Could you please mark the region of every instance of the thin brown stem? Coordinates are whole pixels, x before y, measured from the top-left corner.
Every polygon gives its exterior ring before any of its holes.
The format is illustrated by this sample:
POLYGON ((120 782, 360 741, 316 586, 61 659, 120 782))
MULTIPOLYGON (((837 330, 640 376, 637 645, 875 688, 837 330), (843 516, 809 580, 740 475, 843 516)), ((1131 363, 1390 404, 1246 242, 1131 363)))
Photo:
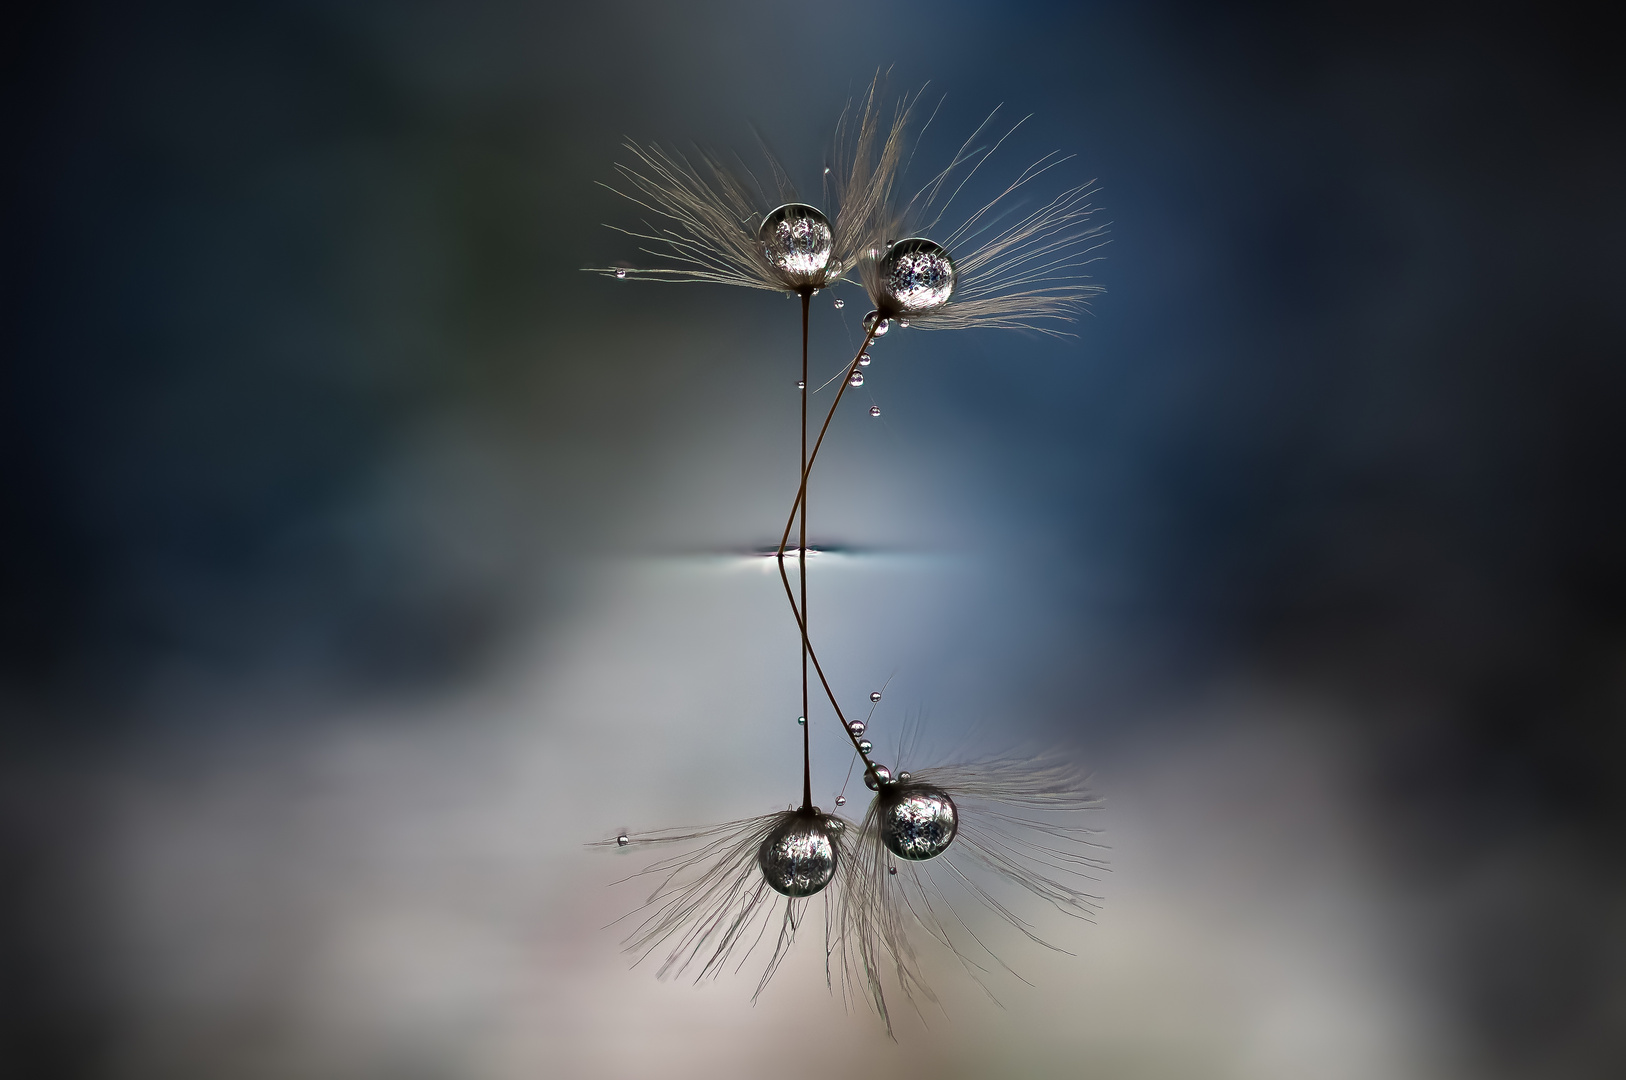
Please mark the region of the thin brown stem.
MULTIPOLYGON (((799 499, 800 525, 798 563, 801 598, 799 625, 801 633, 802 724, 804 741, 804 797, 802 809, 807 812, 812 806, 810 759, 810 731, 808 677, 808 662, 809 644, 806 624, 807 602, 806 554, 807 530, 807 516, 805 494, 807 468, 808 330, 811 293, 802 292, 802 353, 800 402, 801 420, 800 450, 803 498, 799 499)), ((780 566, 783 573, 783 541, 780 550, 780 566)))

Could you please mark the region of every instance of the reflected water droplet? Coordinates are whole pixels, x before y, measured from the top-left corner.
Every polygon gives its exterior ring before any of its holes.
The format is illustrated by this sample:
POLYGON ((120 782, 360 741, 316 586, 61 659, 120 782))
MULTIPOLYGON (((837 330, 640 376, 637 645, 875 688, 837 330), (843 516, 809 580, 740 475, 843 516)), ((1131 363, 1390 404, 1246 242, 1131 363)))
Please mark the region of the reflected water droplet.
POLYGON ((797 716, 797 725, 805 725, 806 721, 805 716, 797 716))
POLYGON ((948 848, 957 834, 958 824, 957 808, 946 792, 928 785, 898 786, 890 787, 879 796, 877 803, 880 838, 886 848, 901 859, 917 861, 934 858, 948 848))
POLYGON ((781 815, 781 821, 762 842, 757 853, 758 865, 767 883, 782 895, 797 897, 813 895, 823 889, 835 874, 838 856, 831 836, 839 834, 828 819, 816 814, 809 816, 793 813, 781 815))
POLYGON ((861 736, 866 729, 866 725, 865 721, 856 719, 848 722, 847 727, 853 736, 861 736))
POLYGON ((854 387, 862 386, 864 382, 864 376, 862 372, 854 370, 849 378, 849 384, 854 387))
POLYGON ((887 333, 889 326, 888 320, 879 317, 879 312, 873 310, 864 317, 863 327, 867 333, 872 330, 875 337, 882 336, 887 333))
POLYGON ((838 298, 833 301, 833 307, 838 310, 844 308, 846 302, 842 299, 838 298))
POLYGON ((867 367, 872 363, 872 357, 867 351, 861 353, 859 357, 859 365, 867 367))
POLYGON ((897 869, 895 865, 889 866, 888 871, 889 875, 897 875, 897 869))
POLYGON ((619 846, 626 846, 630 843, 630 839, 628 835, 624 833, 617 835, 616 841, 619 846))
POLYGON ((805 382, 799 379, 796 383, 796 388, 800 390, 805 389, 805 382))
POLYGON ((835 805, 840 806, 844 806, 847 802, 845 795, 838 795, 835 799, 835 805))
POLYGON ((869 411, 872 417, 879 417, 881 414, 881 409, 877 406, 872 406, 869 411))
POLYGON ((615 277, 618 279, 625 279, 628 273, 626 269, 619 268, 615 270, 615 277))
POLYGON ((878 690, 871 693, 869 698, 873 702, 878 702, 882 697, 882 692, 878 690))
POLYGON ((910 781, 912 775, 907 771, 903 771, 898 774, 898 778, 900 782, 910 781))
POLYGON ((871 741, 867 739, 862 739, 856 744, 861 753, 868 754, 873 749, 873 745, 871 741))

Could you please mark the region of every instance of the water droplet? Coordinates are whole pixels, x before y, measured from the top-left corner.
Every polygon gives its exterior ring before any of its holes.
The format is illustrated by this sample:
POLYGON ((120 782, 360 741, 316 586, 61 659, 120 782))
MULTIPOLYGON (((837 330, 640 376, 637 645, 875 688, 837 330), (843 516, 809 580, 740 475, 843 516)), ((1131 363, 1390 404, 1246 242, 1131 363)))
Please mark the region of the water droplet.
POLYGON ((881 409, 877 406, 872 406, 869 411, 872 417, 879 417, 881 414, 881 409))
POLYGON ((909 320, 905 319, 899 319, 898 321, 899 327, 906 328, 910 325, 909 320))
POLYGON ((890 770, 884 765, 875 764, 865 771, 864 780, 867 787, 872 790, 878 790, 882 785, 890 783, 892 778, 890 770))
POLYGON ((859 365, 866 367, 870 365, 872 361, 871 355, 867 351, 861 353, 859 357, 859 365))
POLYGON ((823 173, 826 175, 830 174, 832 171, 830 167, 824 167, 823 173))
POLYGON ((864 376, 862 372, 854 370, 849 377, 849 384, 854 387, 862 386, 864 382, 864 376))
POLYGON ((903 771, 898 774, 898 778, 900 782, 905 782, 911 780, 911 774, 907 771, 903 771))
POLYGON ((805 381, 799 380, 796 383, 796 388, 800 390, 805 389, 805 381))
POLYGON ((857 744, 859 751, 864 754, 868 754, 873 749, 873 745, 871 741, 867 739, 861 739, 857 744))
POLYGON ((619 268, 614 271, 616 279, 625 279, 627 276, 627 270, 623 268, 619 268))
POLYGON ((617 835, 616 841, 619 846, 626 846, 630 843, 630 839, 628 835, 624 833, 617 835))
POLYGON ((758 865, 767 883, 779 893, 793 897, 809 896, 821 891, 835 874, 837 856, 832 837, 840 832, 837 824, 819 814, 807 815, 788 810, 781 815, 781 820, 762 842, 757 853, 758 865))
POLYGON ((870 700, 873 702, 878 702, 882 697, 882 692, 878 690, 870 693, 870 700))
POLYGON ((949 301, 955 284, 955 268, 947 252, 933 241, 923 238, 908 238, 891 245, 878 268, 879 287, 882 294, 896 311, 912 314, 929 311, 949 301))
POLYGON ((863 327, 867 333, 872 330, 875 337, 883 336, 889 329, 889 320, 879 317, 879 312, 873 310, 864 317, 863 327))
POLYGON ((798 725, 805 725, 806 721, 806 716, 798 716, 797 721, 798 725))
POLYGON ((838 795, 835 799, 835 804, 838 806, 844 806, 847 802, 845 795, 838 795))
POLYGON ((895 865, 891 865, 888 869, 889 875, 897 875, 897 869, 895 865))
POLYGON ((828 219, 814 207, 800 203, 788 203, 769 213, 759 229, 758 238, 767 261, 782 281, 793 286, 808 286, 820 281, 832 251, 832 234, 828 219))
POLYGON ((933 858, 947 849, 957 834, 958 822, 957 808, 946 792, 933 787, 921 785, 907 788, 889 787, 878 799, 879 830, 883 844, 894 854, 903 859, 917 861, 933 858))
POLYGON ((838 298, 833 301, 833 307, 838 310, 844 308, 846 302, 842 299, 838 298))
POLYGON ((866 725, 865 721, 856 719, 848 722, 847 726, 852 735, 856 737, 862 735, 866 729, 866 725))
POLYGON ((815 288, 811 290, 811 295, 814 296, 818 295, 821 289, 815 288))

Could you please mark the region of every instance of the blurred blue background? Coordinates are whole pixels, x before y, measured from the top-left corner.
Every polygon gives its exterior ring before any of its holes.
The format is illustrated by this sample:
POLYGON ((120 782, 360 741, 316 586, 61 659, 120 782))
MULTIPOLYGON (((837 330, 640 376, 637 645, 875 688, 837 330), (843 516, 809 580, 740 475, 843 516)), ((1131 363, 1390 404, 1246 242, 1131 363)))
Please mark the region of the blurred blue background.
MULTIPOLYGON (((1620 76, 1600 28, 1565 10, 1391 8, 1312 15, 1263 5, 295 3, 27 4, 6 17, 5 337, 0 605, 0 1072, 89 1077, 812 1075, 1611 1077, 1626 1067, 1626 880, 1619 851, 1626 647, 1620 76), (746 975, 697 989, 629 970, 606 923, 638 899, 604 887, 634 865, 580 846, 605 834, 759 814, 797 797, 796 638, 774 578, 740 554, 776 540, 796 484, 796 306, 771 294, 616 282, 580 271, 639 256, 607 223, 634 225, 636 209, 604 188, 625 138, 750 150, 753 124, 813 193, 838 114, 876 71, 942 105, 917 160, 939 165, 992 108, 1026 122, 980 177, 988 191, 1052 149, 1074 154, 1045 192, 1099 177, 1107 291, 1069 340, 982 331, 891 334, 836 422, 812 492, 813 542, 844 549, 813 567, 813 625, 841 693, 856 701, 891 678, 876 726, 883 747, 912 717, 953 745, 967 730, 1060 745, 1093 768, 1114 850, 1100 926, 1060 928, 1073 958, 1012 945, 1001 1011, 944 965, 945 1006, 886 1041, 871 1018, 827 996, 812 939, 753 1009, 746 975)), ((836 371, 857 341, 864 302, 814 300, 814 370, 836 371)), ((832 794, 847 758, 824 729, 816 782, 832 794)))

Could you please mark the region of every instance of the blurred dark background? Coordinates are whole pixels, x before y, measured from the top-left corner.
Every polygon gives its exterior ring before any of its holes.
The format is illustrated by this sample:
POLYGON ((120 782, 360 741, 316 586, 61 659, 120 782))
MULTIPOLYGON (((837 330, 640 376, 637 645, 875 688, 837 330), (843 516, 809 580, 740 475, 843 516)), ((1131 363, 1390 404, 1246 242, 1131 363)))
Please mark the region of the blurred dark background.
MULTIPOLYGON (((1388 1074, 1605 1078, 1626 1070, 1626 786, 1626 496, 1621 70, 1603 27, 1564 7, 1357 8, 1316 15, 1253 5, 312 3, 26 4, 5 15, 3 531, 0 535, 0 1071, 16 1076, 537 1075, 517 1065, 409 1053, 354 1036, 341 1056, 302 1024, 245 1006, 200 1044, 209 1011, 176 1006, 160 1024, 135 1005, 170 961, 130 913, 124 798, 135 788, 251 783, 252 765, 344 729, 482 738, 469 697, 573 656, 606 561, 749 547, 772 539, 795 461, 762 454, 795 423, 788 388, 791 305, 770 295, 615 283, 579 269, 638 256, 605 222, 632 223, 634 209, 604 189, 625 139, 747 147, 755 123, 812 191, 841 105, 884 66, 894 90, 947 96, 920 153, 940 161, 992 108, 1029 121, 998 158, 1012 170, 1056 147, 1074 154, 1065 182, 1098 178, 1112 241, 1096 276, 1108 289, 1068 343, 983 331, 889 339, 871 381, 889 428, 853 418, 829 462, 826 540, 896 550, 945 548, 1000 566, 994 617, 966 632, 1037 724, 1110 765, 1205 741, 1233 720, 1203 704, 1239 685, 1322 704, 1357 822, 1362 881, 1386 898, 1406 972, 1449 1052, 1388 1074)), ((832 366, 864 306, 854 291, 840 316, 816 300, 832 366)), ((1196 1056, 1185 1075, 1270 1075, 1196 1056)), ((555 734, 574 721, 541 711, 530 722, 555 734)))

